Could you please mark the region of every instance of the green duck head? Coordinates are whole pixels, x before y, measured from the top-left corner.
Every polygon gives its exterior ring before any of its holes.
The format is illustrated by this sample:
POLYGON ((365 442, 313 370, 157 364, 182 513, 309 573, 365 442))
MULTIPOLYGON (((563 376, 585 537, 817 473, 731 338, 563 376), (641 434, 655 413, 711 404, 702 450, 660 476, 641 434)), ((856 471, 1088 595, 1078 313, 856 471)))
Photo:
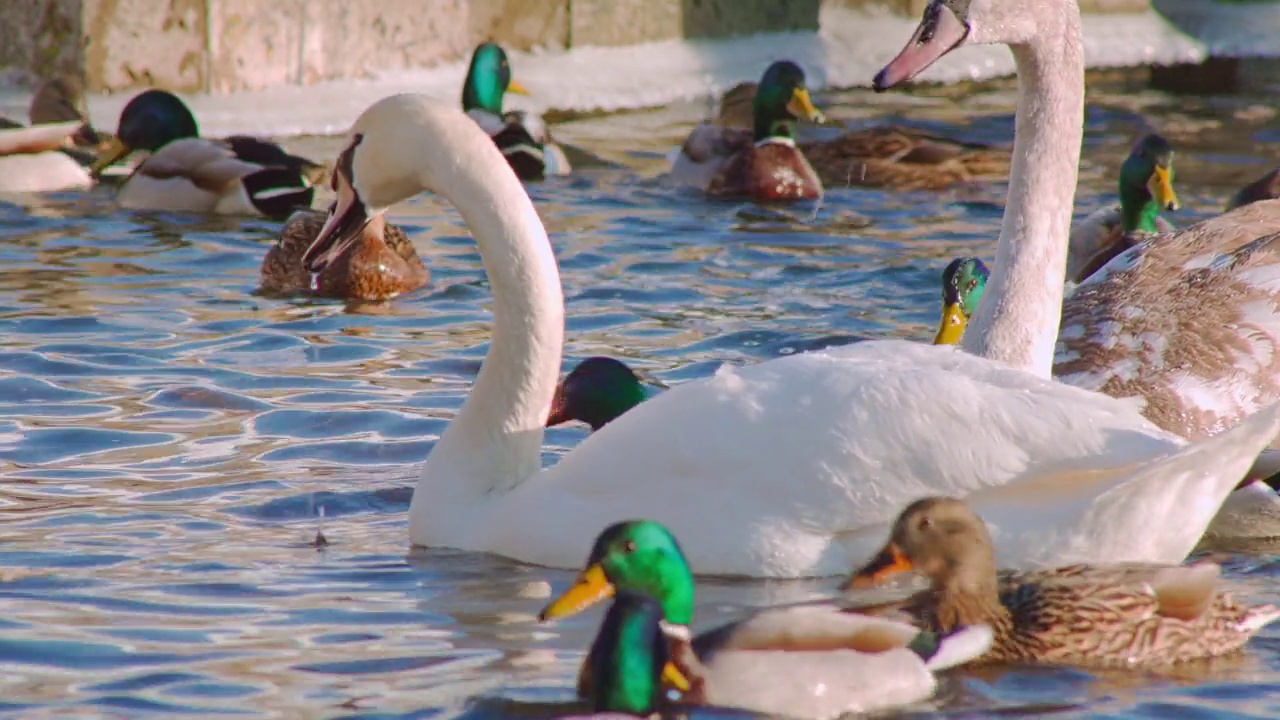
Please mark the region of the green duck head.
POLYGON ((757 142, 772 137, 793 138, 792 123, 801 119, 819 123, 824 122, 824 116, 812 103, 805 81, 804 71, 796 63, 784 60, 775 62, 767 68, 760 82, 753 102, 754 138, 757 142))
POLYGON ((661 524, 648 520, 630 520, 609 525, 597 538, 583 570, 573 585, 543 609, 539 617, 542 621, 573 615, 621 591, 639 592, 655 598, 662 606, 666 622, 687 626, 692 618, 694 603, 694 578, 683 552, 673 535, 661 524))
POLYGON ((585 359, 576 366, 557 387, 546 426, 550 427, 575 420, 587 423, 594 432, 646 399, 647 393, 635 372, 624 363, 612 358, 597 356, 585 359))
POLYGON ((653 713, 663 696, 662 679, 684 692, 689 689, 688 679, 669 660, 669 648, 661 624, 663 613, 661 605, 651 597, 641 593, 619 591, 606 614, 589 651, 587 662, 592 677, 591 698, 594 713, 625 713, 645 717, 653 713))
POLYGON ((982 297, 989 274, 987 266, 977 257, 966 257, 953 260, 944 270, 942 277, 942 318, 933 344, 955 344, 959 342, 969 319, 975 311, 982 297))
POLYGON ((1149 134, 1138 141, 1120 168, 1119 192, 1124 232, 1157 232, 1156 220, 1161 210, 1176 211, 1179 205, 1173 183, 1173 150, 1168 141, 1158 135, 1149 134))
POLYGON ((135 150, 155 151, 176 140, 198 137, 199 131, 195 118, 184 102, 174 94, 163 90, 153 89, 144 92, 131 99, 122 110, 116 136, 91 167, 91 174, 97 175, 105 168, 135 150))
POLYGON ((498 115, 502 115, 504 95, 508 92, 524 95, 528 93, 525 88, 512 80, 508 57, 503 49, 495 43, 487 42, 479 45, 474 51, 463 88, 462 103, 464 111, 481 110, 498 115))

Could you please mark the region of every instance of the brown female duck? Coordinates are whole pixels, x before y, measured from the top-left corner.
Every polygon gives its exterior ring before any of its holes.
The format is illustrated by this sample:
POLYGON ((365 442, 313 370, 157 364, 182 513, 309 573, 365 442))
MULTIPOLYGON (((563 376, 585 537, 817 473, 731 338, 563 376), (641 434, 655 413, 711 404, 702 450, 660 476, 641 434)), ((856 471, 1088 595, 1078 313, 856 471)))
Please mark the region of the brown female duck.
POLYGON ((379 216, 369 223, 355 241, 313 276, 304 263, 304 257, 325 224, 327 214, 320 211, 302 210, 294 213, 283 226, 276 244, 270 248, 260 269, 261 289, 271 294, 286 295, 313 292, 317 296, 352 300, 383 301, 427 284, 429 273, 404 231, 397 226, 387 223, 379 216))
POLYGON ((959 499, 936 497, 913 502, 895 521, 889 542, 869 564, 856 572, 848 584, 852 587, 867 587, 899 572, 915 570, 931 580, 931 588, 910 598, 903 609, 929 629, 942 632, 968 624, 987 624, 994 630, 993 648, 982 658, 987 661, 1032 662, 1099 667, 1155 667, 1225 654, 1243 647, 1255 632, 1280 616, 1280 609, 1272 605, 1247 606, 1216 590, 1219 569, 1216 565, 1178 566, 1069 567, 998 576, 987 526, 959 499))
POLYGON ((746 197, 757 201, 815 199, 823 194, 822 182, 794 142, 792 124, 799 119, 822 121, 822 114, 811 104, 803 70, 792 61, 774 62, 766 71, 753 100, 753 128, 751 132, 704 123, 695 129, 684 144, 671 169, 670 178, 678 184, 700 187, 709 195, 725 197, 746 197))

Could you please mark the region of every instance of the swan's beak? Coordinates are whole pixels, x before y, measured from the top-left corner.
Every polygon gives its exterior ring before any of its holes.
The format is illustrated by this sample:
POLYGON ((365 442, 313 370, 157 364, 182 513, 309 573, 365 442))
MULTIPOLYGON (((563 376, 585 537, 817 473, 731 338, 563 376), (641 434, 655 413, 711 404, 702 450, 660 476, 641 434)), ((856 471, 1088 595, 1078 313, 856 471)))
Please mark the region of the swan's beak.
POLYGON ((337 199, 330 208, 328 218, 318 234, 304 254, 302 261, 310 273, 318 273, 342 255, 359 236, 371 218, 365 204, 350 183, 345 173, 336 168, 333 176, 337 199))
POLYGON ((548 620, 561 618, 575 614, 601 601, 612 597, 615 593, 615 587, 608 579, 602 567, 597 563, 586 569, 566 592, 546 606, 539 615, 539 620, 544 622, 548 620))
POLYGON ((1159 206, 1169 211, 1176 211, 1180 206, 1172 182, 1172 167, 1156 165, 1154 171, 1147 182, 1148 190, 1159 206))
POLYGON ((574 419, 571 413, 566 396, 565 385, 562 380, 556 388, 548 418, 545 427, 553 427, 570 421, 574 419))
POLYGON ((939 0, 935 0, 926 7, 921 23, 902 51, 876 75, 872 85, 877 92, 885 91, 916 76, 944 55, 960 45, 967 39, 970 29, 967 24, 956 15, 951 8, 939 0))
POLYGON ((794 117, 820 124, 825 123, 825 116, 813 104, 807 88, 799 87, 793 91, 792 96, 787 105, 787 109, 794 117))
POLYGON ((876 586, 884 582, 890 577, 899 573, 911 571, 915 568, 895 542, 890 542, 865 566, 853 574, 842 589, 847 590, 863 589, 876 586))
POLYGON ((958 344, 962 337, 967 323, 967 319, 959 302, 949 302, 944 305, 942 317, 934 341, 934 345, 947 344, 958 344))
POLYGON ((102 152, 92 164, 89 169, 89 173, 90 177, 97 179, 105 169, 130 153, 131 149, 126 145, 117 137, 112 137, 109 141, 108 147, 102 152))
POLYGON ((507 87, 507 92, 519 95, 530 95, 529 91, 522 85, 514 80, 510 80, 507 87))

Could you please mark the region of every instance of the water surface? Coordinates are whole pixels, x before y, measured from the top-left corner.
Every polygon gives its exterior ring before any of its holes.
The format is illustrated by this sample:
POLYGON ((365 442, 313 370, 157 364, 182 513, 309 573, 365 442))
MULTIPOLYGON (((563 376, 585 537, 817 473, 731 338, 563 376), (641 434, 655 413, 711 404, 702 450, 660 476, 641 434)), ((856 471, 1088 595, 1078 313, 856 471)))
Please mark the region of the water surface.
MULTIPOLYGON (((0 714, 27 717, 353 717, 538 715, 523 702, 565 702, 598 613, 543 627, 533 620, 551 587, 563 589, 571 574, 448 550, 406 551, 406 508, 418 466, 464 398, 487 348, 490 297, 476 249, 454 211, 427 195, 393 209, 434 274, 431 287, 384 305, 347 306, 335 301, 268 299, 255 295, 259 263, 279 226, 267 221, 117 211, 100 191, 0 202, 0 591, 0 714)), ((557 135, 617 164, 530 187, 559 258, 567 302, 566 365, 590 354, 614 354, 666 384, 709 375, 721 362, 748 363, 831 343, 874 337, 930 338, 937 313, 939 272, 958 253, 992 257, 1002 210, 1003 186, 963 188, 939 194, 834 189, 822 204, 768 211, 739 203, 710 201, 662 185, 663 158, 697 118, 686 109, 630 113, 563 124, 557 135)), ((1177 183, 1186 208, 1171 219, 1181 225, 1217 212, 1234 189, 1280 161, 1280 131, 1270 86, 1199 100, 1145 92, 1130 74, 1093 76, 1078 209, 1080 216, 1112 201, 1117 166, 1137 134, 1159 128, 1177 145, 1177 183)), ((1102 674, 1014 667, 952 676, 938 698, 916 709, 921 716, 1006 714, 1075 717, 1280 717, 1280 628, 1269 628, 1242 655, 1172 673, 1102 674)), ((978 141, 1009 142, 1014 98, 1009 82, 881 96, 855 91, 821 97, 833 116, 856 122, 906 121, 978 141)), ((708 582, 700 591, 699 623, 707 626, 752 606, 827 592, 832 582, 708 582)), ((1255 601, 1280 601, 1274 555, 1221 555, 1233 583, 1255 601)), ((547 433, 548 462, 585 436, 582 428, 547 433)), ((327 160, 340 145, 334 138, 304 138, 288 144, 327 160)))

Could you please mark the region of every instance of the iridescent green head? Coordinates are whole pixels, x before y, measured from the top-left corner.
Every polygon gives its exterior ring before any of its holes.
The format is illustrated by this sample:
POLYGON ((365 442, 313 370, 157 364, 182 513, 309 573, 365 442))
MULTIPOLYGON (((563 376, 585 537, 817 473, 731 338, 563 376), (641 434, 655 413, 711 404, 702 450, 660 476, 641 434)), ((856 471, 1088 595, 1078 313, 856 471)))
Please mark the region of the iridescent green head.
POLYGON ((987 266, 979 259, 974 256, 954 259, 944 270, 942 277, 942 318, 933 344, 955 344, 959 342, 969 319, 976 310, 983 294, 989 274, 987 266))
POLYGON ((591 699, 594 713, 610 712, 649 716, 662 700, 661 678, 669 657, 669 648, 660 624, 663 618, 662 606, 652 598, 641 593, 619 591, 606 614, 588 654, 587 663, 591 676, 591 699))
POLYGON ((518 94, 527 94, 526 90, 512 79, 509 61, 505 51, 495 43, 488 42, 479 45, 474 51, 463 88, 462 103, 464 111, 482 110, 498 115, 502 115, 504 97, 507 92, 518 94))
POLYGON ((631 591, 645 594, 657 599, 663 608, 665 619, 671 623, 687 625, 691 622, 694 604, 694 578, 681 547, 669 530, 657 522, 648 520, 635 520, 616 523, 605 529, 596 540, 583 571, 573 585, 543 610, 540 616, 542 620, 572 615, 620 591, 631 591))
POLYGON ((623 362, 610 358, 597 356, 585 359, 575 367, 557 388, 546 426, 550 427, 574 420, 586 422, 594 432, 646 399, 647 393, 636 373, 623 362))
POLYGON ((1156 220, 1161 210, 1175 211, 1180 206, 1173 185, 1173 149, 1165 139, 1158 135, 1151 134, 1144 137, 1137 142, 1121 167, 1119 185, 1120 202, 1123 221, 1122 229, 1126 232, 1157 232, 1156 220))
POLYGON ((200 136, 195 118, 184 102, 174 94, 163 90, 153 89, 143 92, 131 99, 122 110, 116 136, 109 148, 102 153, 92 166, 91 173, 96 174, 106 167, 135 150, 156 151, 173 141, 200 136))
POLYGON ((804 72, 796 63, 784 60, 775 62, 767 68, 758 86, 753 103, 754 138, 757 142, 772 137, 793 138, 792 124, 797 120, 803 119, 821 123, 825 117, 813 105, 806 85, 804 72))

